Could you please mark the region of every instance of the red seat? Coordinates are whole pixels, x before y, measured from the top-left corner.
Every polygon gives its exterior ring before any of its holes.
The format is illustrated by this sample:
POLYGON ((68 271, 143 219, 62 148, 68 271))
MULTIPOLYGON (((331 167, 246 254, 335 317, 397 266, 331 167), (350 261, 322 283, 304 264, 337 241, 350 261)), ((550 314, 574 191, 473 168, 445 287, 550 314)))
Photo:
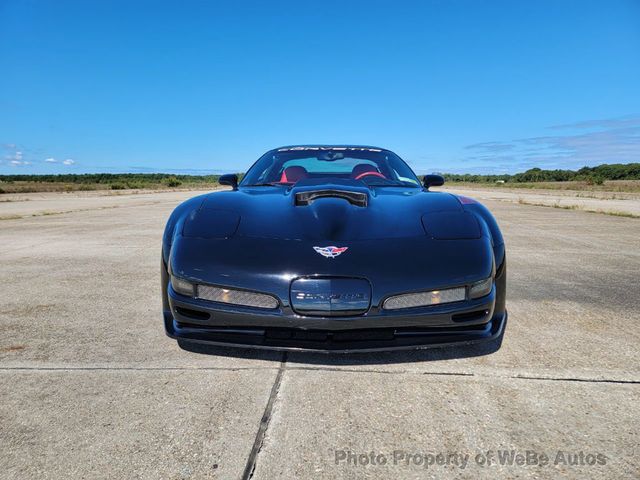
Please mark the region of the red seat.
POLYGON ((300 166, 291 166, 284 169, 280 179, 280 183, 296 183, 303 179, 308 178, 308 171, 304 167, 300 166))

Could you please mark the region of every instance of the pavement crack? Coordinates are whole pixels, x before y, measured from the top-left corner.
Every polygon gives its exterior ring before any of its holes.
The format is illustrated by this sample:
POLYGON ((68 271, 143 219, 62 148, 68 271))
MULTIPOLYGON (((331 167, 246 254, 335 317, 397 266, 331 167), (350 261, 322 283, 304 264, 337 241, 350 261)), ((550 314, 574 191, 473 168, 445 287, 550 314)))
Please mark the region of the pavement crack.
POLYGON ((569 377, 542 377, 519 375, 515 375, 513 376, 509 376, 506 378, 531 380, 548 381, 580 382, 587 383, 601 383, 624 384, 640 384, 640 380, 631 380, 609 379, 593 379, 589 378, 569 377))
POLYGON ((262 448, 268 427, 270 422, 274 404, 278 394, 284 372, 286 368, 287 353, 284 351, 276 378, 272 387, 269 398, 260 422, 260 426, 256 435, 253 446, 246 463, 242 478, 244 480, 248 480, 252 478, 255 470, 258 456, 262 448))
POLYGON ((558 381, 573 382, 596 383, 627 384, 640 384, 640 380, 633 380, 594 378, 566 377, 541 376, 527 375, 513 375, 482 373, 444 371, 438 372, 407 370, 358 369, 354 368, 324 367, 305 367, 301 366, 293 367, 289 366, 286 370, 293 371, 318 371, 348 373, 368 373, 379 374, 402 375, 450 376, 485 378, 496 378, 525 380, 546 381, 558 381))

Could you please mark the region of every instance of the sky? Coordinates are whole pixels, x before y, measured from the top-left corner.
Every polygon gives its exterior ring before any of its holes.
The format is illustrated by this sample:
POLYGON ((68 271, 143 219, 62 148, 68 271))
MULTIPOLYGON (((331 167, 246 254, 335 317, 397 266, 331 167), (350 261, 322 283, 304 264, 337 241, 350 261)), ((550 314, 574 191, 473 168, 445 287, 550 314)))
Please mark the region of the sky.
POLYGON ((286 144, 364 144, 392 149, 420 173, 513 173, 533 167, 576 169, 589 164, 640 162, 640 0, 487 1, 477 0, 270 2, 232 1, 0 0, 0 174, 115 172, 221 173, 245 171, 264 151, 286 144))

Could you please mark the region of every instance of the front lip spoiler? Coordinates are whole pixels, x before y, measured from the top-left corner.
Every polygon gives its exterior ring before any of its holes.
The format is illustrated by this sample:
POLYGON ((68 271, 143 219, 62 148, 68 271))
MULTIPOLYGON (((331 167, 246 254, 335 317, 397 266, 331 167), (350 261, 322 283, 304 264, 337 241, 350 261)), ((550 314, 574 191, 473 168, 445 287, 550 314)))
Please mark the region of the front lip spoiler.
POLYGON ((310 344, 306 346, 297 346, 286 344, 290 342, 255 335, 239 334, 235 332, 207 332, 203 329, 181 328, 169 311, 164 311, 165 333, 171 338, 193 343, 215 346, 278 351, 301 352, 338 353, 342 354, 421 349, 451 346, 459 346, 490 342, 500 337, 503 333, 508 316, 506 311, 495 315, 491 319, 481 330, 468 330, 462 329, 455 331, 445 328, 422 335, 401 335, 393 340, 386 340, 358 341, 356 346, 352 346, 345 342, 344 348, 330 340, 319 342, 296 342, 310 344))

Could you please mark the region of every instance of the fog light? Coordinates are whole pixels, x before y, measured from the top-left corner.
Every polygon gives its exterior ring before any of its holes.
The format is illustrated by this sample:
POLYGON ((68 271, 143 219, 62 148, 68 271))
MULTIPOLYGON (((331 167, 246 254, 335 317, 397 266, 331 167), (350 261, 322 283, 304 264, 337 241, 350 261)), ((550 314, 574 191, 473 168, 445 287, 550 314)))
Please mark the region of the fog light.
POLYGON ((486 279, 472 284, 469 288, 469 298, 474 299, 482 297, 487 295, 491 292, 493 285, 493 276, 486 279))
POLYGON ((194 285, 187 281, 178 277, 171 276, 171 285, 174 291, 179 294, 187 296, 193 297, 195 292, 195 285, 194 285))
POLYGON ((462 301, 466 299, 466 292, 464 287, 455 288, 399 295, 390 297, 384 301, 383 308, 388 310, 427 306, 462 301))
POLYGON ((275 309, 278 305, 278 300, 274 297, 270 295, 240 290, 223 288, 206 285, 197 285, 197 298, 222 303, 268 309, 275 309))

